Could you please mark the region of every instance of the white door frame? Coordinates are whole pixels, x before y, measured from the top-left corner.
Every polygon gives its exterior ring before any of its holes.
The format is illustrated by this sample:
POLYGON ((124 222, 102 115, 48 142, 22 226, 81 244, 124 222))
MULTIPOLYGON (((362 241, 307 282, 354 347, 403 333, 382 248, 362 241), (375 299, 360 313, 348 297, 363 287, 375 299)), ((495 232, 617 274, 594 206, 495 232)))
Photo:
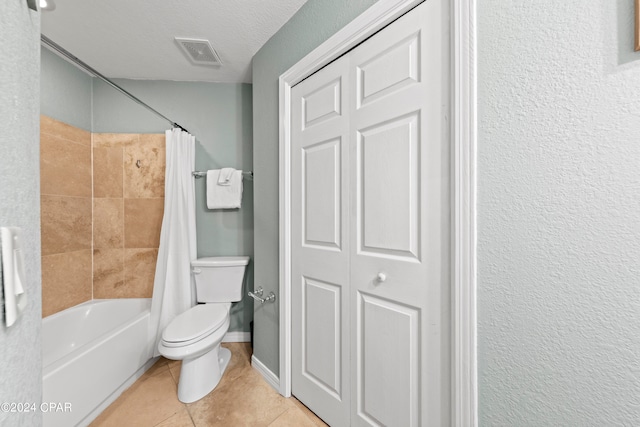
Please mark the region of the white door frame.
MULTIPOLYGON (((451 132, 453 145, 452 150, 452 293, 451 406, 453 427, 474 427, 478 426, 477 411, 476 309, 476 123, 475 0, 452 0, 451 12, 452 127, 451 132)), ((279 177, 280 225, 279 344, 279 392, 286 397, 291 395, 291 213, 290 159, 291 90, 293 86, 351 49, 423 1, 419 0, 379 0, 362 14, 294 65, 279 78, 279 177)))

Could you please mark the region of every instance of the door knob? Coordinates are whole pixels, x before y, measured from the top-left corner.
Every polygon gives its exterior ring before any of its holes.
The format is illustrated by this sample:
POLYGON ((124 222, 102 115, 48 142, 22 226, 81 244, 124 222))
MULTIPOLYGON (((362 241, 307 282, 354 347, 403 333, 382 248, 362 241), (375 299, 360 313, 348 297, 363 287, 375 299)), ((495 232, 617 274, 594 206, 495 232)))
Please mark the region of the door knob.
POLYGON ((380 272, 377 276, 377 281, 382 282, 384 282, 385 281, 387 277, 385 273, 380 272))

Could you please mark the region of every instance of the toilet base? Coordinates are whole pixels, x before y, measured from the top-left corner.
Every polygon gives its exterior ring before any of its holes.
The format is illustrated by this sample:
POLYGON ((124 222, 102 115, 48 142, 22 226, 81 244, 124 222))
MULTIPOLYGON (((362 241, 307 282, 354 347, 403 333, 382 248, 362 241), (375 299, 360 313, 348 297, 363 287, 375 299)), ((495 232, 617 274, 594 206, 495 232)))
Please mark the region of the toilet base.
POLYGON ((182 362, 178 387, 178 399, 184 403, 192 403, 202 398, 211 392, 218 384, 229 363, 231 356, 231 351, 218 345, 214 349, 200 356, 193 359, 184 359, 182 362))

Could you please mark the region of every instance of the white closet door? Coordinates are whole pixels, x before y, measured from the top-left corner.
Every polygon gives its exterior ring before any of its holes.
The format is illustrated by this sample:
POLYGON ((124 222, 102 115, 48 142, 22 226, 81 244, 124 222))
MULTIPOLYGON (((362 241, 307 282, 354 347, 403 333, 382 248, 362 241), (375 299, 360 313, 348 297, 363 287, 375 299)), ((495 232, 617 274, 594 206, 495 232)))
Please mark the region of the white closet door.
POLYGON ((445 0, 428 0, 337 60, 292 89, 292 367, 292 393, 333 427, 352 425, 398 426, 445 426, 450 424, 449 308, 450 304, 450 206, 449 82, 448 11, 445 0))
POLYGON ((383 426, 449 426, 449 267, 450 236, 449 131, 447 123, 449 96, 448 72, 449 68, 447 29, 442 27, 448 13, 443 0, 428 0, 369 39, 352 52, 350 70, 352 80, 351 97, 355 100, 350 119, 351 242, 350 275, 352 330, 352 424, 383 426))
POLYGON ((292 389, 295 396, 332 426, 348 426, 350 417, 349 308, 349 279, 348 160, 348 64, 346 58, 340 58, 292 89, 292 172, 292 353, 292 389))

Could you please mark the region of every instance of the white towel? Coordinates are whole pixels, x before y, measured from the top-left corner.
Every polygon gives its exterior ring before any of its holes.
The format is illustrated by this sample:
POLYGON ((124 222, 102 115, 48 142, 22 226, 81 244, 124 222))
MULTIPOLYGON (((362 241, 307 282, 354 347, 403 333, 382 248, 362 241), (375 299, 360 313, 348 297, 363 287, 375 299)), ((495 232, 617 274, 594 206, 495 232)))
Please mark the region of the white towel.
POLYGON ((21 230, 16 227, 0 227, 2 275, 3 279, 4 301, 4 310, 6 326, 8 327, 13 325, 24 310, 27 303, 25 292, 25 279, 24 260, 22 248, 22 243, 21 230))
POLYGON ((207 194, 207 207, 210 209, 236 209, 241 207, 242 195, 242 170, 235 170, 231 175, 229 181, 223 180, 224 184, 219 184, 221 170, 207 170, 206 190, 207 194))
POLYGON ((223 185, 225 186, 230 185, 232 176, 236 170, 233 168, 222 168, 220 171, 218 181, 217 180, 218 185, 223 185))

